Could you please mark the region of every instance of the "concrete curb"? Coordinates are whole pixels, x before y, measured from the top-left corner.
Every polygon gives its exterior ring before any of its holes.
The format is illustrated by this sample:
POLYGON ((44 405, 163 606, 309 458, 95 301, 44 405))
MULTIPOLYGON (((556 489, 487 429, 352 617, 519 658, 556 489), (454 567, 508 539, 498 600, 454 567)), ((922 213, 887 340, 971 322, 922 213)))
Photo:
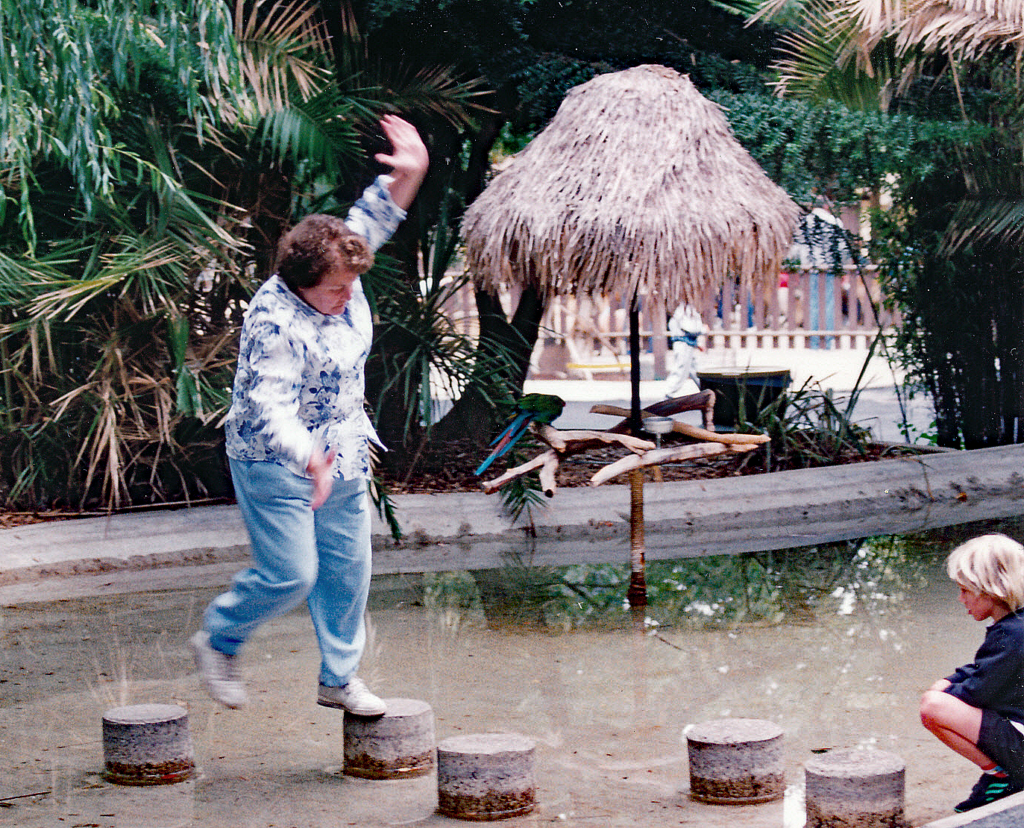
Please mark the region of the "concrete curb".
MULTIPOLYGON (((646 484, 643 498, 647 559, 675 558, 796 547, 873 535, 920 531, 965 522, 1024 514, 1024 444, 965 452, 945 453, 851 465, 713 480, 646 484)), ((29 525, 0 531, 0 585, 56 577, 243 560, 247 554, 247 537, 236 506, 217 506, 29 525)), ((472 493, 396 496, 395 502, 406 537, 396 543, 378 519, 374 524, 375 574, 493 568, 510 554, 522 554, 526 533, 501 515, 499 497, 472 493)), ((629 543, 629 488, 616 485, 560 490, 544 509, 534 510, 535 539, 527 545, 532 565, 625 561, 629 543)))
POLYGON ((926 824, 921 828, 962 828, 967 825, 976 828, 1021 828, 1024 824, 1024 793, 1020 793, 983 807, 965 813, 943 818, 926 824))

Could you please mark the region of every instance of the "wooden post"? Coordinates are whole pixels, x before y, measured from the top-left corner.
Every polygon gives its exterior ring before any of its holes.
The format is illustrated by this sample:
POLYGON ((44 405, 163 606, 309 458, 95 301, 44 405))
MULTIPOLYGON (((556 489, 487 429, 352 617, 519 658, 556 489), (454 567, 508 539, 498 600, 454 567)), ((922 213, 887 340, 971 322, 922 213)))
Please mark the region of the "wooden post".
POLYGON ((661 380, 666 378, 669 372, 668 361, 667 310, 663 302, 660 298, 656 300, 649 296, 648 298, 651 309, 648 313, 652 334, 652 349, 654 361, 654 379, 661 380))
POLYGON ((630 358, 631 404, 630 427, 632 436, 639 437, 642 430, 642 420, 640 412, 640 370, 639 295, 635 292, 630 305, 629 316, 630 358))
POLYGON ((630 559, 631 576, 627 594, 629 606, 634 608, 647 606, 647 593, 645 575, 645 550, 644 527, 643 490, 644 473, 642 469, 634 469, 629 472, 630 488, 630 559))

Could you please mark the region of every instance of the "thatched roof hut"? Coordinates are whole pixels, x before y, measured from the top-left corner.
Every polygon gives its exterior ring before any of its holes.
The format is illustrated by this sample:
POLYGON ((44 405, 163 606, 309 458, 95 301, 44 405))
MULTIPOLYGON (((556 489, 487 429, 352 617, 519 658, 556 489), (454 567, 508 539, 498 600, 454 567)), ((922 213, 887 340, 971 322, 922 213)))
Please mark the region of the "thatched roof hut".
POLYGON ((699 94, 687 77, 660 65, 646 65, 597 77, 571 90, 551 122, 466 210, 463 225, 469 267, 483 287, 535 283, 543 294, 644 294, 673 307, 682 301, 696 302, 736 278, 745 283, 774 280, 790 246, 799 208, 766 175, 734 138, 720 108, 699 94))

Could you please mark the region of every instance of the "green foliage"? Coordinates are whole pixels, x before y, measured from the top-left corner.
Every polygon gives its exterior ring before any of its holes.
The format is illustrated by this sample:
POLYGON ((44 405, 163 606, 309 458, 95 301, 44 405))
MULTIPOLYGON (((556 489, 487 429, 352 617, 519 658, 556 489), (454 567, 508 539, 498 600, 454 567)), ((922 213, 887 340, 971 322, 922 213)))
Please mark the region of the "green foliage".
MULTIPOLYGON (((528 533, 532 536, 536 534, 532 510, 546 505, 544 495, 539 480, 538 473, 534 473, 520 476, 510 481, 499 490, 503 512, 513 527, 525 514, 528 533)), ((518 464, 520 454, 514 448, 510 464, 518 464)))
POLYGON ((0 33, 22 51, 17 62, 7 49, 0 58, 0 133, 8 137, 0 148, 0 182, 5 209, 0 226, 0 345, 3 349, 0 448, 9 459, 0 472, 0 498, 29 507, 170 498, 225 491, 214 421, 225 405, 232 356, 230 311, 201 273, 219 272, 218 289, 228 294, 241 277, 236 265, 242 245, 228 230, 230 209, 208 198, 208 175, 201 169, 215 151, 213 141, 243 106, 246 97, 233 70, 238 55, 223 8, 219 3, 153 3, 148 17, 126 14, 122 4, 60 1, 44 10, 24 4, 0 3, 0 33), (27 119, 34 122, 27 132, 16 127, 27 119))
MULTIPOLYGON (((368 490, 371 500, 377 509, 379 517, 385 521, 394 540, 398 541, 402 539, 403 533, 394 503, 386 485, 379 476, 375 475, 370 480, 368 490)), ((378 462, 375 456, 374 465, 378 462)))
POLYGON ((348 208, 349 173, 363 159, 359 127, 386 110, 413 102, 461 122, 472 91, 458 86, 443 70, 402 79, 391 75, 386 92, 366 76, 337 75, 333 59, 366 72, 364 46, 354 30, 342 28, 331 52, 317 5, 304 1, 235 3, 236 21, 219 0, 157 0, 140 8, 104 1, 57 0, 44 8, 0 0, 0 351, 0 450, 11 460, 0 467, 0 498, 27 508, 66 505, 106 506, 228 493, 218 422, 228 406, 239 322, 254 285, 266 277, 278 236, 296 210, 314 207, 340 212, 348 208))
POLYGON ((749 395, 741 384, 739 388, 737 430, 746 433, 767 434, 771 440, 764 449, 752 454, 750 462, 759 462, 762 456, 765 472, 838 465, 866 458, 871 440, 870 431, 852 420, 865 370, 880 344, 886 347, 881 333, 872 343, 853 389, 844 400, 836 401, 831 390, 822 389, 819 383, 809 380, 795 390, 785 389, 775 400, 756 411, 745 410, 749 395))
MULTIPOLYGON (((418 122, 431 137, 431 172, 417 200, 417 209, 428 224, 440 219, 449 188, 460 196, 445 220, 457 227, 462 207, 478 195, 490 174, 491 151, 515 152, 552 117, 568 89, 601 73, 644 63, 664 63, 687 73, 702 88, 724 88, 737 92, 765 89, 760 73, 769 57, 767 33, 762 27, 745 28, 739 20, 701 0, 681 4, 672 0, 650 0, 627 4, 593 0, 358 0, 351 5, 368 50, 383 66, 396 62, 411 67, 445 64, 460 78, 481 78, 487 109, 475 111, 472 123, 458 123, 424 112, 418 122)), ((521 389, 544 308, 542 299, 527 290, 519 306, 508 313, 489 297, 477 295, 481 324, 477 346, 478 378, 491 380, 491 388, 468 384, 455 407, 431 434, 431 439, 483 439, 495 420, 494 402, 515 396, 521 389), (495 387, 497 379, 507 387, 495 387)), ((411 281, 427 248, 406 243, 400 254, 404 278, 411 281)), ((406 346, 399 338, 377 339, 381 360, 400 366, 406 346)), ((375 407, 389 415, 399 402, 380 398, 376 389, 387 383, 368 382, 375 407)))
POLYGON ((510 78, 519 89, 519 102, 515 120, 516 129, 521 133, 533 134, 545 125, 555 113, 570 89, 614 68, 608 63, 584 61, 564 54, 540 55, 536 62, 524 67, 510 78))
POLYGON ((384 405, 397 405, 402 417, 396 434, 401 444, 418 435, 421 427, 429 428, 434 421, 438 392, 445 398, 457 398, 464 387, 474 382, 483 366, 476 364, 474 343, 454 326, 447 307, 466 280, 460 277, 422 285, 422 292, 401 277, 394 263, 384 261, 364 277, 367 297, 376 316, 375 347, 367 367, 374 376, 373 397, 376 401, 375 412, 379 420, 384 414, 384 405))
MULTIPOLYGON (((920 568, 931 565, 932 559, 920 553, 912 540, 897 537, 838 542, 811 547, 734 555, 648 562, 646 572, 648 591, 645 625, 650 634, 666 635, 674 628, 707 629, 733 629, 741 626, 812 622, 818 614, 880 613, 921 584, 920 568)), ((424 575, 427 608, 452 628, 466 623, 541 627, 551 631, 613 627, 632 623, 625 595, 630 579, 628 564, 588 564, 555 568, 531 566, 529 562, 512 553, 502 570, 424 575)))
POLYGON ((988 131, 983 125, 949 121, 924 121, 910 115, 854 111, 837 102, 813 103, 754 94, 736 95, 713 91, 707 96, 722 106, 738 141, 751 153, 768 175, 796 200, 807 204, 822 196, 834 203, 857 201, 861 190, 878 191, 899 181, 913 181, 935 174, 949 153, 955 153, 957 147, 982 139, 988 131))
POLYGON ((656 0, 622 5, 600 0, 532 0, 452 0, 441 4, 419 0, 363 3, 362 23, 372 38, 388 41, 413 59, 438 61, 443 54, 469 74, 480 74, 496 94, 492 102, 520 133, 534 133, 552 117, 569 89, 599 74, 645 63, 662 63, 688 73, 698 87, 750 91, 765 88, 756 66, 766 64, 768 40, 760 27, 748 29, 705 2, 684 3, 656 0))
MULTIPOLYGON (((830 184, 839 198, 856 186, 890 191, 896 208, 891 215, 877 215, 872 257, 880 266, 890 302, 903 319, 896 343, 913 387, 927 390, 935 405, 937 440, 943 446, 971 448, 1023 440, 1024 365, 1015 342, 1024 323, 1021 239, 1024 234, 1024 132, 1021 128, 1024 99, 1014 31, 1005 25, 1004 9, 949 9, 945 25, 936 29, 925 20, 929 8, 897 10, 874 8, 870 14, 859 0, 835 3, 812 1, 803 3, 762 2, 759 11, 785 25, 777 89, 808 102, 840 101, 862 110, 888 110, 895 115, 876 118, 880 127, 897 127, 890 140, 878 131, 869 153, 859 152, 857 140, 874 115, 853 119, 839 136, 822 136, 824 147, 842 149, 864 178, 859 185, 843 158, 824 159, 826 171, 835 164, 842 174, 830 184)), ((812 179, 801 183, 800 170, 785 153, 802 158, 805 150, 782 136, 784 124, 769 129, 778 139, 763 134, 756 120, 745 123, 741 140, 772 151, 753 154, 777 177, 799 182, 801 192, 808 192, 822 169, 811 163, 812 179)), ((748 0, 720 0, 724 5, 749 8, 748 0)))
POLYGON ((1023 440, 1021 425, 1024 366, 1017 341, 1024 321, 1024 264, 1018 243, 1024 199, 1024 173, 1020 149, 1024 144, 1020 115, 1024 93, 1016 77, 1009 77, 995 58, 961 69, 961 87, 939 81, 913 88, 900 108, 917 113, 959 111, 965 118, 960 134, 942 134, 943 148, 935 153, 946 161, 920 174, 902 176, 892 212, 876 214, 873 251, 890 302, 902 315, 895 345, 914 389, 927 391, 936 409, 936 441, 946 447, 974 448, 1023 440))
POLYGON ((858 394, 856 389, 841 408, 834 399, 831 391, 822 389, 815 383, 808 382, 794 391, 787 391, 776 401, 755 416, 751 422, 745 422, 741 411, 740 430, 750 433, 765 433, 771 438, 766 455, 766 470, 770 471, 838 465, 865 454, 870 440, 870 431, 853 423, 851 416, 858 394))
POLYGON ((367 386, 381 436, 392 451, 382 460, 408 477, 413 473, 438 419, 439 403, 459 399, 469 388, 489 401, 506 395, 497 382, 509 357, 500 347, 488 353, 480 351, 471 337, 456 326, 453 317, 461 289, 467 284, 468 276, 449 271, 458 243, 456 216, 461 213, 458 193, 448 186, 434 225, 421 224, 417 248, 421 252, 413 281, 397 261, 378 256, 378 265, 362 279, 375 319, 374 346, 367 364, 367 386))
POLYGON ((113 129, 123 108, 156 103, 163 109, 180 112, 192 125, 199 140, 209 140, 225 113, 242 107, 238 70, 239 57, 225 5, 215 0, 163 0, 150 4, 150 15, 126 14, 124 4, 109 0, 97 0, 86 5, 76 0, 55 0, 44 5, 2 0, 0 7, 0 109, 3 139, 2 152, 3 220, 12 206, 30 247, 33 242, 35 218, 31 197, 35 170, 40 160, 65 170, 85 216, 90 218, 124 181, 146 176, 145 162, 121 151, 113 129))
POLYGON ((895 213, 879 217, 876 247, 882 265, 880 274, 891 302, 900 309, 902 321, 896 335, 896 348, 913 384, 928 393, 935 405, 937 441, 942 446, 972 448, 1002 444, 1020 439, 1017 420, 1021 415, 1021 400, 1024 393, 1024 367, 1019 350, 1019 338, 1024 319, 1024 278, 1020 255, 1014 247, 990 242, 968 245, 956 251, 945 252, 944 242, 955 184, 946 180, 933 178, 930 190, 916 187, 915 211, 900 208, 895 213))

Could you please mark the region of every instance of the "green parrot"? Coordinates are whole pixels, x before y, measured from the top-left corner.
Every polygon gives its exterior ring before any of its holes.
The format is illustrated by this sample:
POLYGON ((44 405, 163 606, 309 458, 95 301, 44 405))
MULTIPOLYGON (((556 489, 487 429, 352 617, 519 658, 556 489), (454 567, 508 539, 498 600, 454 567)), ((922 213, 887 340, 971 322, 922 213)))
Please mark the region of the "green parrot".
POLYGON ((524 395, 517 400, 515 417, 495 439, 490 445, 494 447, 490 454, 476 470, 475 474, 479 476, 499 457, 503 456, 524 434, 531 422, 551 424, 561 413, 565 404, 564 400, 555 395, 532 393, 524 395))

